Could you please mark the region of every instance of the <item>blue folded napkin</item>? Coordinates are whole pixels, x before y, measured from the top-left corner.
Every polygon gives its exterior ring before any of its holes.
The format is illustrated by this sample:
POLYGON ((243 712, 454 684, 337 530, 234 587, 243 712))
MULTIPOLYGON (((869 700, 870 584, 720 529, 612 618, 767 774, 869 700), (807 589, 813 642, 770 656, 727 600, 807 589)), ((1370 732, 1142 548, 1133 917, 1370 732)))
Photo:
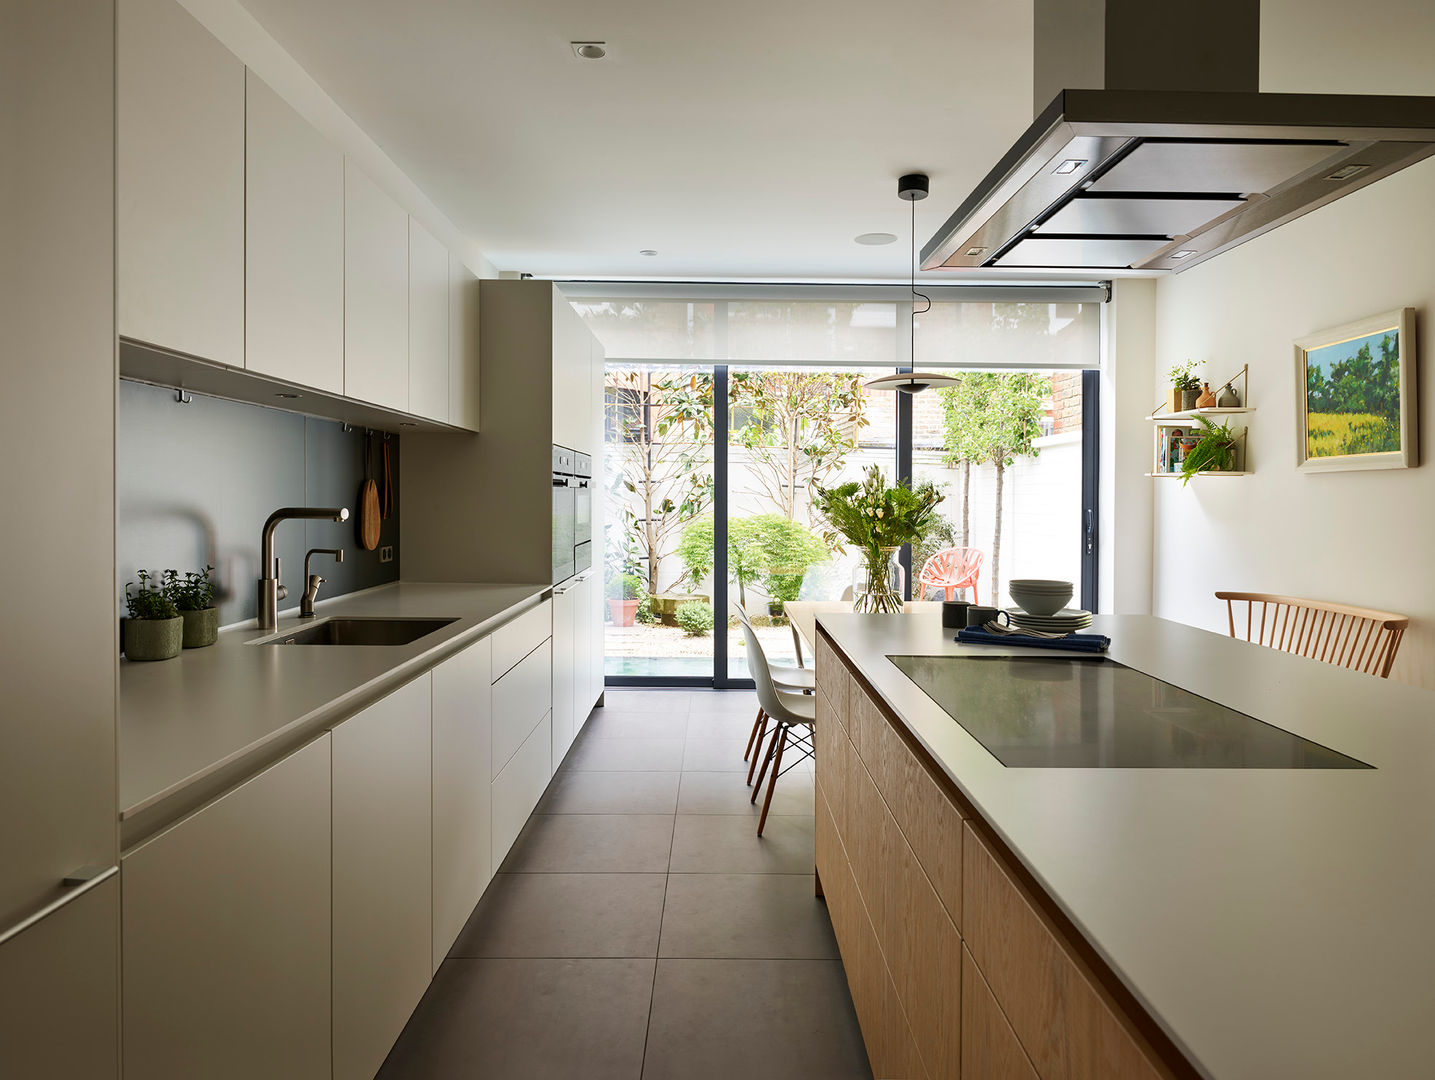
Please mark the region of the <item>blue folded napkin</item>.
POLYGON ((1104 653, 1109 650, 1110 640, 1106 635, 1072 633, 1060 638, 1047 638, 1018 633, 1008 634, 993 633, 980 626, 972 626, 957 632, 955 639, 958 643, 994 644, 1025 648, 1035 648, 1088 653, 1104 653))

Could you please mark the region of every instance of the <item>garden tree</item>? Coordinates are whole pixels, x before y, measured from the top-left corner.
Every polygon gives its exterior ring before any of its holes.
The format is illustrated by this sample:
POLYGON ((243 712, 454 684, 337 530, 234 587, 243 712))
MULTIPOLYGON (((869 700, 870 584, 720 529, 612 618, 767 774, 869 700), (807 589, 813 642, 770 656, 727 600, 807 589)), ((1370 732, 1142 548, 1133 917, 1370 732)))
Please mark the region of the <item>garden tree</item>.
POLYGON ((956 386, 939 390, 944 420, 946 451, 942 459, 945 465, 961 470, 961 508, 959 541, 953 546, 970 546, 970 485, 974 446, 970 434, 973 424, 971 418, 971 398, 977 389, 977 384, 958 375, 959 381, 956 386))
MULTIPOLYGON (((829 556, 826 544, 805 527, 778 514, 762 514, 744 518, 731 518, 728 523, 728 574, 738 585, 740 603, 746 606, 745 588, 762 578, 769 597, 780 602, 797 599, 807 569, 829 556)), ((714 521, 712 514, 705 514, 687 523, 675 552, 685 567, 685 579, 696 589, 713 573, 714 521)))
MULTIPOLYGON (((729 375, 729 402, 736 425, 730 433, 730 443, 748 451, 750 470, 760 493, 789 521, 796 518, 800 492, 838 472, 848 454, 856 448, 858 431, 868 423, 862 408, 862 375, 840 371, 736 371, 729 375)), ((810 525, 813 521, 810 503, 807 510, 810 525)))
MULTIPOLYGON (((995 510, 991 568, 991 593, 995 603, 1001 595, 1000 562, 1003 516, 1004 473, 1020 457, 1038 455, 1034 442, 1041 434, 1041 420, 1050 390, 1050 377, 1031 373, 988 373, 968 372, 955 389, 949 430, 956 436, 950 452, 978 464, 991 464, 995 469, 995 510)), ((964 534, 969 535, 966 525, 967 512, 964 504, 964 534)))
POLYGON ((713 383, 711 373, 692 373, 644 365, 608 376, 612 400, 606 404, 610 421, 609 445, 620 465, 610 500, 628 536, 636 540, 637 557, 647 562, 648 592, 658 592, 659 570, 671 536, 680 526, 701 514, 713 500, 713 477, 709 462, 713 429, 713 383))

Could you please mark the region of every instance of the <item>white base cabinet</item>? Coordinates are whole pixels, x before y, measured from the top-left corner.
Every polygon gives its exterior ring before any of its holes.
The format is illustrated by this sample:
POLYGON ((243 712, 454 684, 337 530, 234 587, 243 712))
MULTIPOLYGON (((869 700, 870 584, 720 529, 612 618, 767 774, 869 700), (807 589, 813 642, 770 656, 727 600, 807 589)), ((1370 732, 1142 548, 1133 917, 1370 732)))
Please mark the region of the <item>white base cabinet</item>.
POLYGON ((492 772, 491 638, 484 638, 433 670, 433 945, 432 968, 436 972, 492 877, 490 792, 492 772))
POLYGON ((579 694, 579 639, 580 582, 574 579, 554 588, 553 607, 552 737, 552 770, 557 771, 576 734, 575 715, 579 694))
POLYGON ((330 737, 326 734, 128 854, 121 863, 122 914, 123 1075, 146 1080, 293 1078, 305 1080, 330 1074, 330 737))
POLYGON ((432 977, 432 900, 431 673, 426 673, 342 724, 333 730, 333 1075, 336 1080, 370 1080, 378 1070, 432 977))
POLYGON ((492 847, 495 873, 500 866, 544 792, 552 775, 551 762, 551 715, 545 715, 492 784, 492 847))

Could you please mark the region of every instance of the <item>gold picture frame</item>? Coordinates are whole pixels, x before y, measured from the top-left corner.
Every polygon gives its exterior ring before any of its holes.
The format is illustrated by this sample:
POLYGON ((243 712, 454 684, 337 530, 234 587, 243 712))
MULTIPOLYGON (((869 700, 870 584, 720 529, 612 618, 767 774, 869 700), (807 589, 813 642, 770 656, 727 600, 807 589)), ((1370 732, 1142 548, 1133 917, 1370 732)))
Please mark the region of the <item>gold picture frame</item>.
POLYGON ((1401 308, 1303 337, 1294 343, 1296 406, 1296 470, 1307 473, 1416 467, 1418 461, 1417 375, 1414 308, 1401 308))

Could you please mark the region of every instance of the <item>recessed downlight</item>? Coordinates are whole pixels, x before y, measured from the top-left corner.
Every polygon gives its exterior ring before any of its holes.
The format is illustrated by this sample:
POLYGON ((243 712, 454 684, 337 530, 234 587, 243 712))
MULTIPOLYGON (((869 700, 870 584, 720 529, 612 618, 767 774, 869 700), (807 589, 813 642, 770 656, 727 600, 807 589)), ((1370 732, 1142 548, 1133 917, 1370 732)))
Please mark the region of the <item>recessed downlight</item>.
POLYGON ((870 246, 880 246, 890 244, 896 241, 896 235, 886 232, 868 232, 854 237, 854 242, 861 245, 870 246))
POLYGON ((1188 258, 1197 254, 1196 249, 1181 249, 1168 256, 1172 260, 1179 260, 1188 258))
POLYGON ((658 255, 658 252, 654 249, 643 249, 639 251, 640 256, 650 257, 654 257, 658 255))
POLYGON ((1087 159, 1064 159, 1053 171, 1058 174, 1070 174, 1075 172, 1087 163, 1087 159))
POLYGON ((604 58, 607 54, 606 42, 598 41, 572 41, 570 45, 576 57, 585 60, 598 60, 604 58))

